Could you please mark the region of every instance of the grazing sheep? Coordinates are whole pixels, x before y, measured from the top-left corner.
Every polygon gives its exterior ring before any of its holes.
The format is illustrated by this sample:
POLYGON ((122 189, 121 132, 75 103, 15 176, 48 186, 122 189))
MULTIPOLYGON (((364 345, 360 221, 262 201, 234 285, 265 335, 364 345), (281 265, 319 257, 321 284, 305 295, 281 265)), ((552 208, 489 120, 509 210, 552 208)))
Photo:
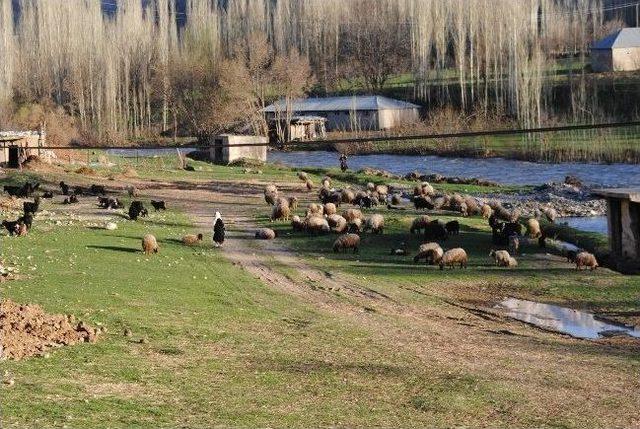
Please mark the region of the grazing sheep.
POLYGON ((349 249, 353 249, 353 253, 358 253, 358 249, 360 244, 360 237, 356 234, 345 234, 338 237, 335 241, 333 245, 333 251, 337 253, 341 251, 345 252, 349 249))
POLYGON ((269 184, 265 186, 264 190, 264 194, 278 194, 278 190, 276 186, 273 184, 269 184))
POLYGON ((324 206, 324 213, 328 216, 332 215, 337 213, 337 208, 335 204, 333 203, 326 203, 324 206))
POLYGON ((468 195, 464 197, 464 202, 466 206, 468 215, 477 215, 481 213, 481 211, 478 203, 476 199, 468 195))
POLYGON ((342 201, 342 197, 341 192, 331 192, 323 188, 327 191, 323 193, 322 193, 320 198, 323 204, 332 203, 338 206, 340 205, 342 201))
POLYGON ((23 205, 23 210, 25 214, 29 213, 34 214, 39 210, 40 202, 40 197, 35 197, 33 202, 24 202, 23 205))
POLYGON ((310 203, 306 211, 306 217, 310 217, 315 215, 320 216, 324 215, 324 206, 316 203, 310 203))
POLYGON ((426 226, 424 234, 426 240, 431 241, 443 241, 448 238, 448 234, 445 226, 442 222, 437 220, 433 220, 426 226))
POLYGON ((150 255, 152 253, 158 253, 159 249, 159 247, 156 238, 152 234, 148 234, 143 237, 142 244, 142 246, 143 250, 146 255, 150 255))
POLYGON ((345 203, 349 204, 353 203, 354 199, 355 199, 356 195, 351 189, 346 189, 342 191, 341 196, 342 202, 345 203))
POLYGON ((421 196, 416 196, 413 198, 413 202, 416 210, 425 209, 429 210, 433 210, 436 206, 430 199, 429 197, 424 195, 419 195, 421 196))
POLYGON ((410 228, 410 233, 413 234, 417 232, 419 233, 423 231, 422 230, 426 229, 427 225, 430 223, 430 219, 428 215, 423 215, 419 217, 414 219, 410 228))
POLYGON ((64 199, 63 204, 67 205, 72 204, 78 203, 79 201, 76 195, 74 193, 67 198, 64 199))
POLYGON ((347 229, 347 222, 345 218, 338 214, 327 215, 327 221, 330 227, 333 232, 342 233, 347 229))
POLYGON ((303 182, 305 182, 309 181, 309 177, 307 173, 302 171, 301 171, 297 173, 298 178, 303 182))
POLYGON ((190 234, 183 237, 182 238, 182 243, 186 245, 190 246, 194 245, 203 240, 203 234, 198 234, 196 235, 190 234))
POLYGON ((291 211, 288 202, 285 204, 278 204, 273 207, 271 216, 270 221, 278 220, 283 220, 287 221, 291 215, 291 211))
POLYGON ((214 247, 220 247, 223 245, 225 238, 225 225, 220 213, 220 212, 216 211, 214 216, 213 237, 214 247))
POLYGON ((147 216, 148 213, 146 209, 141 201, 133 201, 130 206, 128 212, 129 218, 132 220, 136 221, 139 217, 143 217, 147 216))
POLYGON ((386 185, 377 185, 374 190, 378 195, 378 197, 379 201, 384 202, 389 192, 389 187, 386 185))
POLYGON ((306 227, 304 222, 301 220, 299 216, 295 215, 292 218, 292 229, 295 231, 304 231, 306 227))
POLYGON ((107 209, 118 209, 123 207, 123 205, 119 200, 119 199, 112 197, 98 197, 98 204, 100 208, 107 209))
POLYGON ((421 259, 425 259, 426 265, 432 265, 439 264, 444 252, 440 245, 435 242, 423 243, 419 248, 418 253, 414 258, 414 263, 418 263, 421 259))
POLYGON ((151 200, 150 204, 154 207, 155 211, 164 210, 166 210, 166 206, 165 201, 159 201, 151 200))
POLYGON ((372 234, 382 234, 384 229, 384 217, 379 214, 375 214, 366 220, 365 231, 371 230, 372 234))
POLYGON ((431 205, 433 206, 429 209, 434 209, 439 210, 448 205, 449 203, 449 197, 445 195, 440 195, 442 196, 438 196, 433 199, 431 205))
POLYGON ((133 186, 129 186, 127 189, 128 194, 130 198, 138 197, 139 195, 139 193, 137 189, 133 186))
POLYGON ((508 244, 510 253, 517 255, 519 251, 519 248, 520 244, 519 239, 517 235, 512 235, 508 236, 508 244))
POLYGON ((277 193, 265 193, 264 195, 265 201, 268 205, 273 206, 276 204, 277 197, 278 199, 277 193))
POLYGON ((533 240, 542 236, 541 228, 538 220, 534 218, 530 218, 527 222, 527 228, 528 234, 533 240))
POLYGON ((325 176, 321 181, 321 185, 323 188, 327 188, 327 189, 331 187, 331 178, 327 176, 325 176))
POLYGON ((494 258, 495 265, 505 267, 509 266, 511 256, 510 255, 508 251, 504 250, 492 250, 489 254, 490 257, 494 258))
POLYGON ((370 208, 373 206, 377 206, 378 204, 378 200, 375 196, 365 195, 360 197, 356 197, 357 205, 361 207, 362 208, 370 208))
POLYGON ((318 216, 312 216, 307 219, 306 223, 307 231, 314 235, 319 233, 322 234, 330 232, 330 227, 327 220, 325 218, 318 216))
POLYGON ((352 233, 359 233, 363 232, 363 220, 359 218, 355 218, 357 219, 354 219, 350 222, 348 222, 348 231, 352 233))
POLYGON ((374 191, 376 187, 374 183, 370 182, 368 182, 366 186, 367 190, 371 192, 373 192, 374 191))
POLYGON ((402 203, 402 196, 399 194, 393 194, 391 198, 391 204, 397 206, 401 205, 402 203))
POLYGON ((305 183, 305 185, 308 191, 311 192, 313 190, 313 186, 314 186, 312 181, 311 180, 307 180, 305 183))
POLYGON ((255 233, 255 237, 256 239, 265 240, 272 240, 276 238, 277 237, 277 233, 273 230, 268 228, 259 228, 255 233))
POLYGON ((518 262, 517 261, 514 257, 510 257, 508 263, 507 267, 514 268, 518 266, 518 262))
POLYGON ((398 248, 392 248, 390 252, 390 255, 395 256, 407 256, 408 254, 408 247, 406 243, 407 242, 402 242, 398 248))
POLYGON ((292 210, 296 210, 298 207, 298 198, 294 196, 287 198, 289 206, 291 209, 292 210))
POLYGON ((454 248, 446 251, 439 262, 440 270, 444 270, 444 267, 447 266, 454 268, 455 264, 459 263, 461 268, 467 268, 468 262, 468 258, 467 254, 465 250, 461 248, 454 248))
POLYGON ((484 219, 488 219, 492 216, 493 212, 492 208, 487 204, 484 204, 481 208, 481 212, 482 216, 484 219))
POLYGON ((459 235, 460 229, 460 225, 458 221, 454 220, 449 222, 445 223, 445 228, 449 236, 450 235, 459 235))
POLYGON ((589 252, 583 251, 576 255, 575 261, 576 265, 576 270, 580 270, 583 267, 589 267, 592 271, 596 269, 599 265, 595 256, 589 252))
MULTIPOLYGON (((418 195, 432 196, 435 195, 435 191, 433 187, 427 182, 422 182, 420 186, 419 187, 419 191, 420 191, 418 195)), ((414 193, 415 195, 415 191, 414 189, 414 193)))
POLYGON ((364 215, 362 214, 361 210, 357 209, 347 209, 342 215, 347 221, 349 223, 353 222, 355 219, 359 219, 363 220, 364 219, 364 215))
POLYGON ((545 208, 543 211, 544 215, 545 215, 549 222, 554 223, 556 219, 558 216, 557 212, 554 208, 550 207, 549 208, 545 208))

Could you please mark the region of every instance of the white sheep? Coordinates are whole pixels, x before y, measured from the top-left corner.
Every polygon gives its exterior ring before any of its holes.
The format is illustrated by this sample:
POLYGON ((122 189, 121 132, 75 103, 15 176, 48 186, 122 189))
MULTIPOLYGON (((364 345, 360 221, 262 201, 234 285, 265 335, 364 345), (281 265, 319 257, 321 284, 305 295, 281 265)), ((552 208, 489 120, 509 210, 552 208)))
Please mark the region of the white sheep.
POLYGON ((575 260, 576 266, 576 270, 580 270, 583 267, 588 267, 592 270, 596 270, 599 265, 595 256, 589 252, 583 251, 576 255, 575 260))
POLYGON ((270 220, 272 221, 279 220, 283 220, 287 221, 291 214, 291 210, 287 202, 286 204, 277 204, 273 207, 271 216, 270 220))
POLYGON ((460 268, 466 268, 468 264, 468 258, 467 254, 465 250, 461 248, 454 248, 446 251, 439 262, 440 270, 443 270, 446 265, 454 269, 454 265, 458 263, 460 264, 460 268))
POLYGON ((146 255, 150 255, 152 253, 158 253, 159 249, 159 247, 156 239, 154 235, 150 234, 148 234, 143 237, 142 244, 142 246, 143 250, 146 255))
POLYGON ((358 219, 364 220, 364 215, 362 214, 361 210, 357 209, 347 209, 343 214, 343 216, 347 221, 349 223, 353 222, 353 220, 358 219))
POLYGON ((335 204, 333 203, 328 203, 324 205, 324 214, 328 216, 332 215, 337 213, 337 208, 335 204))
POLYGON ((541 236, 542 234, 540 224, 538 220, 534 218, 530 218, 527 222, 527 228, 528 234, 530 238, 535 239, 541 236))
POLYGON ((333 214, 328 216, 327 217, 327 221, 329 225, 333 232, 341 233, 346 231, 347 226, 347 222, 345 218, 338 214, 333 214))
POLYGON ((346 252, 347 249, 353 249, 353 253, 358 253, 358 249, 360 244, 360 237, 356 234, 345 234, 338 237, 335 241, 333 245, 333 250, 337 253, 341 251, 346 252))
POLYGON ((292 227, 294 231, 301 231, 305 230, 306 227, 305 222, 302 221, 299 216, 295 215, 292 218, 292 227))
POLYGON ((377 234, 382 234, 384 229, 384 217, 379 214, 375 214, 366 220, 365 230, 371 230, 372 233, 377 234))
POLYGON ((259 228, 255 233, 255 237, 256 239, 267 240, 272 240, 276 238, 277 237, 277 233, 273 230, 268 228, 259 228))
POLYGON ((414 263, 415 263, 424 258, 427 264, 439 264, 444 252, 440 245, 435 242, 423 243, 419 248, 418 253, 414 258, 414 263))
POLYGON ((321 233, 329 233, 330 229, 329 225, 326 219, 322 217, 318 216, 312 216, 306 219, 306 227, 308 231, 314 234, 321 233))

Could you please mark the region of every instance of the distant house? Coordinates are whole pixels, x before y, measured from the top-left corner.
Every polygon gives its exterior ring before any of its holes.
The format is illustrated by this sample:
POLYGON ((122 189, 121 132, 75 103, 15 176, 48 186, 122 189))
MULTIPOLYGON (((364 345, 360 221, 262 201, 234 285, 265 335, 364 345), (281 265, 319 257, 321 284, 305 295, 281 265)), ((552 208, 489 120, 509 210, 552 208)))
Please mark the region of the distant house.
POLYGON ((209 159, 217 164, 228 164, 242 159, 265 162, 267 157, 267 137, 242 135, 223 134, 215 136, 209 138, 209 159))
POLYGON ((340 97, 312 98, 295 100, 288 103, 281 101, 275 103, 263 109, 269 121, 276 122, 284 118, 301 117, 320 117, 326 119, 325 127, 327 131, 383 130, 393 128, 406 123, 414 122, 419 119, 419 106, 414 104, 381 96, 344 96, 340 97))
POLYGON ((4 131, 0 133, 0 164, 4 164, 10 168, 18 168, 21 155, 25 158, 32 155, 38 155, 39 147, 43 146, 45 141, 45 133, 37 131, 4 131))
POLYGON ((623 71, 632 71, 640 69, 640 28, 624 28, 594 43, 591 48, 591 66, 593 71, 598 72, 623 71))

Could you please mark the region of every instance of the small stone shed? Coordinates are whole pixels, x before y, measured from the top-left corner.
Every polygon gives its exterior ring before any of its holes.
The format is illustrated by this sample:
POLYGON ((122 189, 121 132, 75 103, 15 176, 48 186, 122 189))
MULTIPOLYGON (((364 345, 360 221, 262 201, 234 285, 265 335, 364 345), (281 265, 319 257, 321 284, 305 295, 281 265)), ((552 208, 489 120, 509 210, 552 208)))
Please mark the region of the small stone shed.
POLYGON ((626 28, 619 30, 600 40, 594 43, 591 48, 591 66, 593 71, 598 72, 633 71, 640 69, 640 28, 626 28))
POLYGON ((294 116, 288 121, 285 119, 280 120, 276 119, 272 119, 269 124, 269 138, 270 142, 291 141, 307 141, 326 138, 326 119, 319 116, 294 116))
POLYGON ((353 131, 366 130, 373 131, 390 129, 408 123, 416 122, 419 118, 420 106, 407 102, 378 95, 370 96, 347 96, 299 99, 287 103, 281 100, 261 110, 269 121, 287 116, 287 112, 291 116, 314 116, 326 118, 326 131, 353 131))
POLYGON ((209 153, 210 160, 218 164, 227 164, 240 159, 247 159, 265 162, 267 158, 267 145, 268 141, 267 137, 242 135, 225 134, 212 137, 209 141, 210 146, 209 153))
POLYGON ((605 189, 595 190, 595 194, 606 198, 608 211, 608 227, 612 261, 612 266, 622 273, 640 273, 640 188, 632 188, 630 189, 605 189))
POLYGON ((19 160, 20 150, 23 149, 27 157, 33 155, 38 155, 39 147, 44 146, 46 136, 44 132, 36 131, 2 131, 0 134, 0 163, 10 168, 17 168, 19 160))

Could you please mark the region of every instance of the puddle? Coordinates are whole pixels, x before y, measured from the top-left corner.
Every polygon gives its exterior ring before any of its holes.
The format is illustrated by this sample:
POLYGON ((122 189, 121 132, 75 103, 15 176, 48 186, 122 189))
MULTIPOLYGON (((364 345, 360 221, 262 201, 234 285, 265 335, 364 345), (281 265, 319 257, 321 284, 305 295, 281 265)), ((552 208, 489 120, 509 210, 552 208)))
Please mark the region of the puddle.
POLYGON ((494 307, 504 310, 509 317, 538 326, 542 328, 567 334, 577 338, 588 339, 596 339, 616 335, 626 335, 640 339, 640 329, 611 322, 606 322, 598 319, 593 314, 559 306, 512 298, 508 298, 494 307))

